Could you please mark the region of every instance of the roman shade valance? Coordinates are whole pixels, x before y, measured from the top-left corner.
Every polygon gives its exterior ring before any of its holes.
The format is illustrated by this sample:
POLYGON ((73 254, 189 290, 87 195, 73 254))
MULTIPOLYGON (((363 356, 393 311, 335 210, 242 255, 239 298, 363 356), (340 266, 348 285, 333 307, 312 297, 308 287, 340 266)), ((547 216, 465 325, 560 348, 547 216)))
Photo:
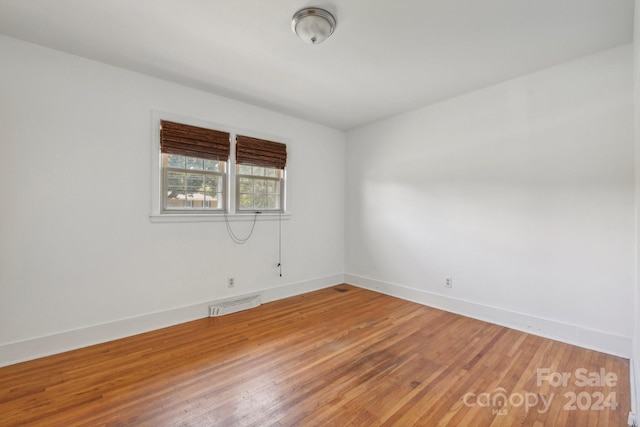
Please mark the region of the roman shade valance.
POLYGON ((266 167, 280 169, 284 169, 286 165, 287 155, 287 149, 285 144, 267 140, 238 135, 236 136, 236 163, 241 164, 266 167))
POLYGON ((182 155, 187 156, 215 160, 228 161, 230 149, 229 133, 221 131, 188 125, 162 120, 160 123, 161 127, 160 134, 160 145, 162 153, 182 155))

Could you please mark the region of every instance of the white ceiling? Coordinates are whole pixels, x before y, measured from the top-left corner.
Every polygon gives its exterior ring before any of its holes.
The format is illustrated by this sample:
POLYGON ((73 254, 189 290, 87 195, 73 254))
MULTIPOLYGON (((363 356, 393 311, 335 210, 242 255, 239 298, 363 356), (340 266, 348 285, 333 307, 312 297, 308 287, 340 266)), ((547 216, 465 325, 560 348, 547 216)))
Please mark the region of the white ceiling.
POLYGON ((0 34, 31 42, 200 89, 340 129, 345 130, 602 50, 633 41, 633 0, 328 0, 137 0, 0 0, 0 34), (324 7, 336 16, 338 24, 334 35, 322 44, 314 46, 303 43, 291 32, 290 19, 298 9, 310 6, 324 7))

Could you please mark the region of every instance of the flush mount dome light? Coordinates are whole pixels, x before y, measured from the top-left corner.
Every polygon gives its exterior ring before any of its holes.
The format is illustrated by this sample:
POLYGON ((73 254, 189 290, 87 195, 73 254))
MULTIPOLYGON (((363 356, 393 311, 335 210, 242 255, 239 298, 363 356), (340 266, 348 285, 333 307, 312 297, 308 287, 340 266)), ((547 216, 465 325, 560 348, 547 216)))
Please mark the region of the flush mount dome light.
POLYGON ((304 8, 295 13, 292 19, 292 30, 305 42, 313 44, 320 44, 332 34, 336 26, 336 19, 331 13, 323 9, 317 8, 304 8))

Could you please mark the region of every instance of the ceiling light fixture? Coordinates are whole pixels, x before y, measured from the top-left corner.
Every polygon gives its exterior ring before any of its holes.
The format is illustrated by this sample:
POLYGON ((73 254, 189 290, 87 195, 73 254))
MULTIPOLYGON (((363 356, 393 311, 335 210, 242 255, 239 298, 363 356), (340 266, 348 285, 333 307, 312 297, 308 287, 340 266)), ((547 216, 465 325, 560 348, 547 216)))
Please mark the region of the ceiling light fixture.
POLYGON ((336 19, 331 13, 323 9, 313 8, 305 8, 300 10, 293 15, 291 27, 293 31, 305 42, 313 44, 320 44, 330 36, 334 32, 336 25, 336 19))

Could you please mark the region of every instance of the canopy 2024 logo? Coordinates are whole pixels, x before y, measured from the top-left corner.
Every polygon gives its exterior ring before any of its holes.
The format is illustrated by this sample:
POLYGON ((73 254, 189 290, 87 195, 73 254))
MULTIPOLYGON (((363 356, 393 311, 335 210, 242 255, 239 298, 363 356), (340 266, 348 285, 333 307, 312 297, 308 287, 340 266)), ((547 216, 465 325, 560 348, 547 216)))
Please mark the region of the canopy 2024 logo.
MULTIPOLYGON (((562 372, 552 371, 548 368, 537 368, 536 384, 539 389, 547 384, 552 390, 559 387, 568 387, 570 383, 577 388, 584 388, 588 387, 597 391, 568 391, 562 394, 564 401, 563 410, 604 410, 608 408, 615 410, 618 406, 615 390, 606 394, 596 389, 611 388, 616 386, 618 381, 617 373, 607 372, 603 367, 598 371, 589 371, 584 368, 577 369, 573 372, 562 372)), ((466 393, 463 398, 464 405, 471 407, 478 406, 492 409, 492 415, 506 415, 510 408, 524 406, 526 413, 535 408, 539 413, 546 413, 557 396, 555 392, 551 391, 548 395, 535 392, 515 392, 508 394, 505 388, 499 387, 490 392, 476 393, 472 392, 466 393)))

